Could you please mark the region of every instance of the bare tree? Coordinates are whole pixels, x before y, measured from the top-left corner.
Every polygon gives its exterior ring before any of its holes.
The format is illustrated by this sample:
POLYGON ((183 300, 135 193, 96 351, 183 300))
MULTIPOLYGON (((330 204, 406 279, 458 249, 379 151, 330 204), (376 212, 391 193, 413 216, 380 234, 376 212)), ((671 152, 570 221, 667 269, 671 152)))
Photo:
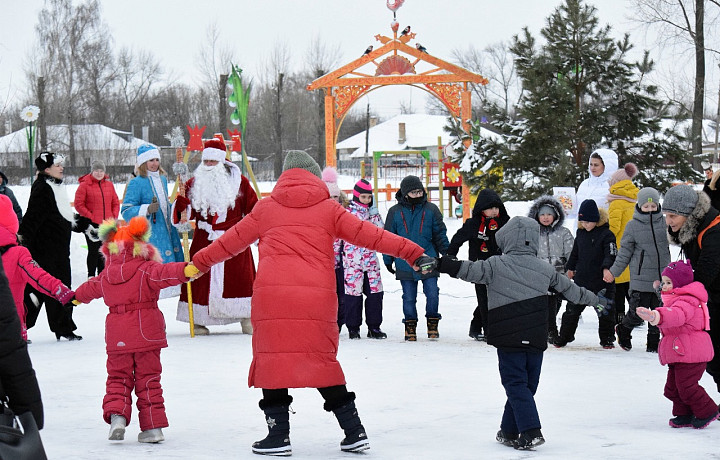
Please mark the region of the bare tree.
POLYGON ((211 24, 206 28, 205 40, 198 52, 198 67, 201 75, 200 86, 207 91, 208 96, 214 96, 216 103, 217 110, 207 123, 216 127, 215 131, 225 132, 227 128, 227 106, 226 91, 227 79, 233 63, 237 64, 237 58, 232 48, 221 41, 221 32, 216 22, 211 24))
POLYGON ((274 169, 275 177, 279 177, 282 171, 282 166, 284 157, 283 153, 283 119, 285 88, 285 78, 290 72, 291 56, 289 46, 283 42, 277 42, 274 46, 269 56, 264 63, 262 74, 266 77, 262 84, 268 96, 264 103, 269 103, 272 108, 272 113, 269 121, 272 128, 270 135, 270 142, 274 149, 274 169))
POLYGON ((128 48, 122 48, 117 57, 118 89, 118 95, 122 103, 126 118, 126 123, 130 124, 147 122, 143 108, 148 100, 151 89, 159 80, 162 74, 160 66, 152 54, 146 51, 136 52, 128 48))

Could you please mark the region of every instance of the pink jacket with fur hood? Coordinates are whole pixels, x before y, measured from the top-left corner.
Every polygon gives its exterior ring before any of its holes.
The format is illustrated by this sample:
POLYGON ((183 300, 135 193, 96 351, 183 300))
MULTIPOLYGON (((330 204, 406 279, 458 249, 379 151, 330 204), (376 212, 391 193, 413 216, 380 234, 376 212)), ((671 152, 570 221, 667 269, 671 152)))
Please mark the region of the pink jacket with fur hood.
POLYGON ((704 331, 709 329, 709 315, 706 303, 708 299, 708 295, 701 282, 693 282, 687 285, 662 294, 663 306, 656 309, 660 316, 660 321, 657 325, 663 335, 659 345, 658 352, 661 364, 680 363, 701 363, 710 361, 714 355, 713 347, 709 334, 704 331))

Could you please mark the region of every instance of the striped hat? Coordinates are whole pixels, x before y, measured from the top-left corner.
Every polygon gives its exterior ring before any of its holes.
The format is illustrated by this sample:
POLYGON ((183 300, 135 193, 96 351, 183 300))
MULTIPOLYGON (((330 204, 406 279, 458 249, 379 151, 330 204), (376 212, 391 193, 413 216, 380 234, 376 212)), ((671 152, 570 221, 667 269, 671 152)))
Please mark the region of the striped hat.
POLYGON ((360 202, 359 197, 360 194, 373 194, 373 187, 368 181, 364 179, 360 179, 355 185, 353 189, 353 201, 363 206, 367 207, 372 205, 373 201, 371 200, 370 204, 364 204, 360 202))

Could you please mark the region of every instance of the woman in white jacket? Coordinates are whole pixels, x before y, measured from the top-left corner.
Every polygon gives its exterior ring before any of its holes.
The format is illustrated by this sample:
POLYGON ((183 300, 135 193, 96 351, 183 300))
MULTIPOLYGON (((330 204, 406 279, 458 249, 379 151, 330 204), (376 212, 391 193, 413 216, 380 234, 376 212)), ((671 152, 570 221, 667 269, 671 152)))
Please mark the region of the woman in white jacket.
POLYGON ((588 169, 590 176, 580 184, 576 195, 578 206, 585 200, 589 199, 593 199, 599 208, 608 209, 607 196, 609 192, 608 178, 618 169, 618 158, 616 153, 610 149, 597 149, 590 156, 588 169))

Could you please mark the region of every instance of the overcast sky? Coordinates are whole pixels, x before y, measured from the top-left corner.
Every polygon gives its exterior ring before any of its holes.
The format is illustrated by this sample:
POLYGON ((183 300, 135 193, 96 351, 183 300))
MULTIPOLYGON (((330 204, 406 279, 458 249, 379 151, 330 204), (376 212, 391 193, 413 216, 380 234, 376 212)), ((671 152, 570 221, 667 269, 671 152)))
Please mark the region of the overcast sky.
MULTIPOLYGON (((285 42, 293 54, 293 68, 300 68, 306 50, 314 36, 341 49, 343 64, 359 57, 369 44, 378 45, 374 38, 376 34, 392 35, 389 26, 393 13, 386 8, 386 0, 154 0, 101 0, 103 17, 109 26, 117 48, 128 46, 153 52, 168 76, 190 83, 197 83, 200 77, 194 67, 209 24, 217 24, 221 32, 221 42, 232 45, 239 58, 237 64, 253 79, 276 44, 285 42)), ((451 50, 472 45, 478 48, 511 38, 526 25, 536 37, 547 17, 562 1, 556 0, 407 0, 397 13, 401 27, 411 25, 417 41, 423 44, 431 54, 452 61, 451 50)), ((0 19, 0 110, 3 101, 22 99, 22 88, 25 84, 24 59, 35 39, 34 27, 44 0, 7 0, 0 19)), ((597 6, 601 24, 612 24, 615 38, 620 38, 624 32, 630 32, 637 48, 649 47, 644 32, 628 19, 633 16, 628 0, 597 0, 588 2, 597 6)), ((371 107, 384 117, 399 112, 398 100, 409 103, 420 111, 424 108, 423 91, 399 87, 392 92, 376 91, 369 94, 371 107)), ((717 83, 709 83, 708 91, 717 94, 717 83)), ((666 55, 662 57, 667 63, 677 62, 676 58, 666 55)), ((707 65, 717 67, 710 58, 707 65)))

